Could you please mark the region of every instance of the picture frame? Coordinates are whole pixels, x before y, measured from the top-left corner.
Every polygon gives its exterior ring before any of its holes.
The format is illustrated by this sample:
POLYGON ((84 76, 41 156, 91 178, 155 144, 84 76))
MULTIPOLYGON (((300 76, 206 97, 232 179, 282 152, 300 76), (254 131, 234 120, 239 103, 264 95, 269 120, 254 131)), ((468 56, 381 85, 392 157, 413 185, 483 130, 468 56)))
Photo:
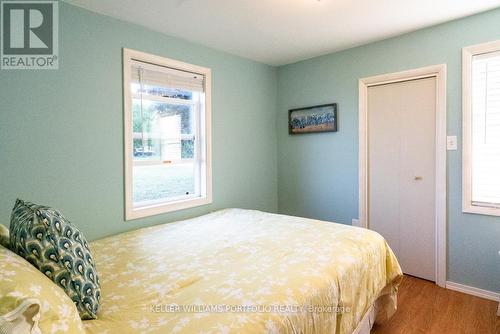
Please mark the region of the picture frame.
POLYGON ((288 120, 289 134, 292 135, 309 133, 332 132, 338 132, 338 112, 337 103, 329 103, 331 104, 326 104, 294 109, 289 110, 288 120))

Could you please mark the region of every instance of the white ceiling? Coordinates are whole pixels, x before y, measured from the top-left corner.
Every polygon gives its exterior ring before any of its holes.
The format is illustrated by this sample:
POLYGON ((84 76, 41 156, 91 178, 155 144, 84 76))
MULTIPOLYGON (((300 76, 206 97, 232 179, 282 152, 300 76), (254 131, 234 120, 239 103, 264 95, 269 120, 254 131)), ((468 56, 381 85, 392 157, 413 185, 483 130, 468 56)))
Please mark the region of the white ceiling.
POLYGON ((500 0, 291 0, 67 0, 67 2, 100 13, 144 26, 154 30, 213 48, 272 65, 282 65, 383 39, 494 8, 500 6, 500 0))

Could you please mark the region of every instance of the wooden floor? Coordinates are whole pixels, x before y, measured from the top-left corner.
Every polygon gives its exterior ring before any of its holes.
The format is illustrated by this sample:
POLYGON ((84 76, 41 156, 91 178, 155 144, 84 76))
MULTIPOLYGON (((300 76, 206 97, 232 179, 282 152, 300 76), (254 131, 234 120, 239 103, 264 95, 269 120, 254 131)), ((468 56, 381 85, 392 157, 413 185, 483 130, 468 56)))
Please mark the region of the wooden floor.
POLYGON ((398 294, 398 310, 392 318, 382 325, 375 325, 372 330, 372 334, 424 334, 500 334, 500 317, 496 316, 498 303, 496 302, 441 288, 431 282, 409 276, 405 276, 398 294))

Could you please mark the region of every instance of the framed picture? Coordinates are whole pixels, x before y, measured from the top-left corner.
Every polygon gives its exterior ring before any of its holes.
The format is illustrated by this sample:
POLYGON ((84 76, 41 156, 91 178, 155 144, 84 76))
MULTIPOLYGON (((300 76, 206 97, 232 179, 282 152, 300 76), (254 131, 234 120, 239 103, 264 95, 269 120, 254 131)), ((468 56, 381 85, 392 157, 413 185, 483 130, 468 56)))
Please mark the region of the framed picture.
POLYGON ((328 104, 308 107, 289 110, 289 134, 315 133, 318 132, 337 132, 337 106, 336 102, 331 104, 328 104))

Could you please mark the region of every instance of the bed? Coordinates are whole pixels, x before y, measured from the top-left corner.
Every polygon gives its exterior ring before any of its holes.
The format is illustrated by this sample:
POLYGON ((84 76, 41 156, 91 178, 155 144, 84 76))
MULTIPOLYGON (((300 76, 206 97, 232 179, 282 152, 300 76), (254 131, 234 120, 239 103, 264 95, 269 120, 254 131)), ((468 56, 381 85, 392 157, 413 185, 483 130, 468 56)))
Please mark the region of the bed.
POLYGON ((397 288, 402 277, 401 269, 393 253, 383 238, 375 232, 360 228, 321 221, 240 209, 227 209, 189 220, 146 228, 94 241, 91 246, 101 279, 101 304, 97 320, 84 321, 84 328, 88 334, 135 333, 325 333, 331 334, 368 333, 376 318, 389 318, 395 309, 397 288))

